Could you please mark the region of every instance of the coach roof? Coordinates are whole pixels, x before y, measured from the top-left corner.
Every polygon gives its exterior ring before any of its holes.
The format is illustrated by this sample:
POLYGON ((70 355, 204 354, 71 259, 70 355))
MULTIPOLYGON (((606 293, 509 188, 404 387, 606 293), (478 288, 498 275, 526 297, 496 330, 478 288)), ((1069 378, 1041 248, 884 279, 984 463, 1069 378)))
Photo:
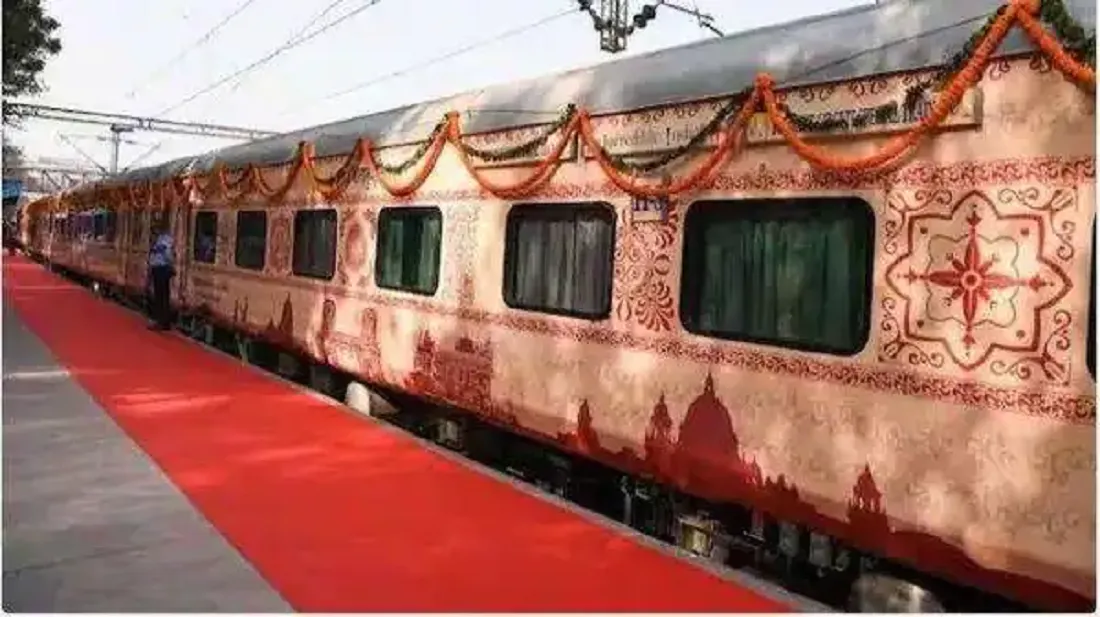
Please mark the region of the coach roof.
MULTIPOLYGON (((313 142, 318 157, 350 153, 359 138, 365 136, 382 145, 422 140, 447 111, 462 111, 464 132, 484 132, 543 121, 571 102, 594 112, 626 110, 731 94, 751 84, 758 72, 766 71, 784 86, 841 80, 939 65, 960 47, 1005 0, 894 0, 753 30, 544 77, 503 84, 262 139, 123 173, 105 182, 110 184, 163 179, 191 170, 204 173, 220 162, 229 168, 283 163, 292 160, 301 141, 313 142)), ((1068 10, 1087 30, 1095 27, 1095 0, 1064 0, 1068 10)), ((1033 45, 1015 28, 1001 47, 1000 55, 1032 51, 1033 45)))

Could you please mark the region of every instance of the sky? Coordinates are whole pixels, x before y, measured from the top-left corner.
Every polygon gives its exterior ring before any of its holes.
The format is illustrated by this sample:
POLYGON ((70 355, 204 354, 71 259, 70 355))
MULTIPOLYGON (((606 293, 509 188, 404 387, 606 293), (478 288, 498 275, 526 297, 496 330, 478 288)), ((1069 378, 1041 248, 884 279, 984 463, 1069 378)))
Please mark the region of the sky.
MULTIPOLYGON (((715 36, 688 16, 663 7, 654 21, 629 39, 627 50, 614 56, 600 50, 598 38, 587 15, 576 11, 577 0, 340 0, 308 33, 366 5, 371 6, 239 77, 185 103, 194 94, 271 53, 294 36, 334 0, 253 0, 204 43, 194 44, 215 25, 249 0, 44 0, 45 10, 61 22, 62 52, 50 60, 42 76, 46 91, 31 102, 96 111, 284 132, 495 84, 545 75, 684 44, 715 36), (498 35, 570 11, 574 11, 513 36, 493 41, 498 35), (436 59, 472 45, 477 48, 444 60, 436 59), (368 85, 341 96, 332 96, 362 83, 368 85)), ((868 0, 676 0, 713 16, 715 25, 728 34, 872 3, 868 0)), ((86 155, 105 168, 111 159, 106 127, 28 119, 21 130, 8 136, 30 156, 81 160, 86 155)), ((229 145, 234 141, 144 132, 126 134, 120 153, 120 167, 148 165, 229 145)), ((633 0, 632 14, 642 2, 633 0)))

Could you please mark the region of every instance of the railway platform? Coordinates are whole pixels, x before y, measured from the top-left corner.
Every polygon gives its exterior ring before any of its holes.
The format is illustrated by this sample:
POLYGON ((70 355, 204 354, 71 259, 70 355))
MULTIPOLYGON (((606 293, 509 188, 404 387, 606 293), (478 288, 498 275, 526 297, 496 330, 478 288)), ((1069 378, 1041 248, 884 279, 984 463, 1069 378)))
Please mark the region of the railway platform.
POLYGON ((5 257, 3 264, 3 349, 4 609, 15 612, 111 611, 116 612, 409 612, 803 612, 829 609, 744 574, 713 569, 616 524, 576 508, 180 336, 149 331, 144 319, 22 258, 5 257))

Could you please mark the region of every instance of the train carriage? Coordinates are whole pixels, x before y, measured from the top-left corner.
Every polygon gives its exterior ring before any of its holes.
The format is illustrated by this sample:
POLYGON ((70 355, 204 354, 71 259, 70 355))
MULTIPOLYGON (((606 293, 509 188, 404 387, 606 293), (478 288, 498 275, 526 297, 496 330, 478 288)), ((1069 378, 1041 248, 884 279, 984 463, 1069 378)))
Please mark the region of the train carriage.
POLYGON ((428 418, 437 440, 500 461, 551 488, 716 561, 778 564, 786 574, 843 587, 884 572, 951 609, 996 597, 1043 609, 1092 608, 1095 598, 1095 403, 1093 311, 1095 184, 1094 75, 1071 28, 1044 29, 1038 18, 1095 27, 1092 2, 1026 2, 898 0, 357 118, 136 171, 32 205, 24 231, 30 251, 124 295, 142 293, 150 216, 168 216, 180 255, 173 300, 189 327, 227 334, 253 359, 275 352, 332 389, 332 378, 374 401, 400 401, 396 415, 428 418), (61 219, 93 212, 90 236, 61 219))

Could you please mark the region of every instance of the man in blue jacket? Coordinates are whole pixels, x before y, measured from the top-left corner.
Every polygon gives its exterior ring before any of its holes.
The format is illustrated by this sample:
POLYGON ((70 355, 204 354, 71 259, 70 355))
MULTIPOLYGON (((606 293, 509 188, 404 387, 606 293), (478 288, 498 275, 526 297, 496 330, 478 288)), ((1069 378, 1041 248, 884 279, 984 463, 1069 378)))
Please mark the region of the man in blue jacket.
POLYGON ((162 218, 155 223, 153 231, 155 235, 149 252, 148 263, 152 294, 150 301, 151 316, 154 322, 152 328, 158 330, 167 330, 171 327, 170 285, 175 273, 174 264, 174 240, 168 229, 166 218, 162 218))

